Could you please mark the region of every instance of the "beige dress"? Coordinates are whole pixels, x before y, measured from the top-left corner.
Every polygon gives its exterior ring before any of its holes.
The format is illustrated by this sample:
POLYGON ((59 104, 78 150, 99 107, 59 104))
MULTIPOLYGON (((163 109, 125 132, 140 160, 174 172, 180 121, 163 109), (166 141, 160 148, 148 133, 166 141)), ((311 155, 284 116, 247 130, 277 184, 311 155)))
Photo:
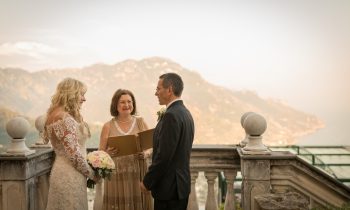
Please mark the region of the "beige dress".
POLYGON ((55 152, 55 160, 51 171, 48 197, 47 210, 87 210, 88 208, 86 177, 94 178, 94 172, 88 164, 86 160, 86 150, 85 143, 89 135, 88 128, 83 124, 79 124, 74 118, 67 114, 63 118, 46 125, 44 134, 46 142, 49 139, 55 152))
MULTIPOLYGON (((145 174, 148 167, 147 160, 139 160, 136 155, 127 155, 129 156, 115 157, 113 159, 117 168, 113 172, 110 180, 106 179, 104 181, 103 210, 110 210, 114 209, 123 210, 153 210, 153 205, 152 198, 150 193, 142 193, 140 189, 140 182, 145 174)), ((134 134, 147 129, 147 127, 142 117, 134 117, 132 125, 130 129, 127 133, 123 132, 118 125, 115 119, 110 120, 110 131, 109 136, 116 136, 134 134)))

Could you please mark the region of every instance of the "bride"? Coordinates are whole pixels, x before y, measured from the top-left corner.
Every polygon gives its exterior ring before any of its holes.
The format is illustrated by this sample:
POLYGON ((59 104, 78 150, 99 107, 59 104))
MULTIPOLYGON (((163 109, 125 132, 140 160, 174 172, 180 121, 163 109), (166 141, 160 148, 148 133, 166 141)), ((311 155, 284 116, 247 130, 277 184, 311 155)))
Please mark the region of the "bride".
POLYGON ((81 104, 86 101, 85 97, 86 87, 82 82, 71 78, 66 78, 58 84, 56 91, 51 100, 51 105, 48 109, 44 135, 46 143, 50 140, 55 153, 55 160, 51 172, 49 193, 48 197, 47 210, 88 210, 86 179, 87 177, 96 181, 98 180, 93 171, 86 161, 86 151, 85 140, 91 136, 89 130, 80 113, 81 104))

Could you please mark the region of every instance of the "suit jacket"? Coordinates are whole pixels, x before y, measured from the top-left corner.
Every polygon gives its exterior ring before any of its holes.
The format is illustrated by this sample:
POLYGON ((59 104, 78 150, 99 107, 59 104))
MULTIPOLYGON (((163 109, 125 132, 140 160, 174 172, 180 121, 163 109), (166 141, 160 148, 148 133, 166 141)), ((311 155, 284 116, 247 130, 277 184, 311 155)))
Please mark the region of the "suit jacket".
POLYGON ((145 187, 152 192, 152 196, 156 199, 161 200, 168 200, 188 198, 191 188, 190 165, 190 157, 194 135, 194 124, 193 119, 190 113, 184 105, 181 99, 171 104, 167 109, 161 120, 158 123, 155 129, 153 137, 153 148, 152 163, 147 172, 143 180, 145 187))

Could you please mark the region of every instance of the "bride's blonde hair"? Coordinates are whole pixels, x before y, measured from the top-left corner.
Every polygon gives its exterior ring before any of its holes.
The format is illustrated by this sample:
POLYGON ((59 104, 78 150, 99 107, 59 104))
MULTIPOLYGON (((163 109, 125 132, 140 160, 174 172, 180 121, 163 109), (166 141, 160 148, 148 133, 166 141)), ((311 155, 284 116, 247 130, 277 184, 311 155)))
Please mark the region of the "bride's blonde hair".
POLYGON ((61 106, 63 107, 65 111, 69 113, 77 122, 83 122, 83 119, 80 113, 80 99, 82 96, 87 90, 87 88, 85 84, 78 80, 71 78, 64 78, 57 86, 56 91, 54 95, 52 96, 51 100, 51 104, 46 114, 50 114, 56 107, 61 106))

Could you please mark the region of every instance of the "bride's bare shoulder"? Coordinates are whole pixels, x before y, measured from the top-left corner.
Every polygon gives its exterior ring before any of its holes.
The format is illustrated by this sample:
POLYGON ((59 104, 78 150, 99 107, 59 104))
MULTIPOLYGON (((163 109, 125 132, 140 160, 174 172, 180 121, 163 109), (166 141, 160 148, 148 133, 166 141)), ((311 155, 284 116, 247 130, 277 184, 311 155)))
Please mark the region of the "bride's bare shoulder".
POLYGON ((61 109, 57 108, 58 109, 53 110, 47 117, 46 125, 48 125, 56 123, 62 121, 66 118, 70 116, 67 112, 61 109))

